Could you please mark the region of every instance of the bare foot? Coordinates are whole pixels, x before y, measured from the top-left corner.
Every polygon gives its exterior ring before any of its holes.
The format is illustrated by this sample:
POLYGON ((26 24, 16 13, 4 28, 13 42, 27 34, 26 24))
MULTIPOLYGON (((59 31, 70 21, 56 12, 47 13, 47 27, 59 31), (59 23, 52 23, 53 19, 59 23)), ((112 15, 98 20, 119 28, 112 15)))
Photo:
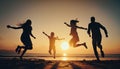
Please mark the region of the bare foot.
POLYGON ((49 54, 52 55, 51 51, 49 51, 49 54))

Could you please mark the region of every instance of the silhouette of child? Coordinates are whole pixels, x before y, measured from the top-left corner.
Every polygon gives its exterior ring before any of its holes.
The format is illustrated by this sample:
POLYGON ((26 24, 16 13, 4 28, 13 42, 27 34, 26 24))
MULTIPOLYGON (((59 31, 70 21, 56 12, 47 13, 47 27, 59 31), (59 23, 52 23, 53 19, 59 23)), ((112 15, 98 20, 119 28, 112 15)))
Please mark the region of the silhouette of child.
POLYGON ((17 27, 13 27, 9 25, 7 25, 7 28, 18 29, 23 29, 23 32, 21 36, 21 40, 24 45, 25 46, 20 46, 18 45, 15 51, 16 51, 19 55, 22 48, 24 49, 24 50, 21 55, 20 58, 21 60, 23 56, 27 50, 31 50, 33 47, 32 48, 32 43, 30 37, 31 35, 35 40, 36 36, 35 38, 32 33, 32 29, 31 25, 32 23, 30 19, 29 19, 24 23, 19 25, 21 26, 17 27))
POLYGON ((49 51, 48 51, 50 55, 52 55, 51 51, 53 50, 53 57, 55 60, 56 51, 55 44, 55 40, 63 40, 65 38, 61 38, 61 39, 57 37, 53 36, 55 35, 54 32, 51 32, 50 36, 48 35, 44 32, 42 33, 45 34, 49 39, 49 51))
POLYGON ((77 26, 76 23, 80 22, 77 20, 71 20, 70 23, 70 25, 65 22, 64 24, 68 26, 69 27, 71 27, 71 31, 70 34, 72 37, 73 38, 69 41, 69 45, 75 47, 83 46, 87 49, 86 43, 85 42, 80 44, 77 44, 78 40, 79 42, 79 37, 77 32, 77 28, 85 30, 87 30, 87 28, 77 26))

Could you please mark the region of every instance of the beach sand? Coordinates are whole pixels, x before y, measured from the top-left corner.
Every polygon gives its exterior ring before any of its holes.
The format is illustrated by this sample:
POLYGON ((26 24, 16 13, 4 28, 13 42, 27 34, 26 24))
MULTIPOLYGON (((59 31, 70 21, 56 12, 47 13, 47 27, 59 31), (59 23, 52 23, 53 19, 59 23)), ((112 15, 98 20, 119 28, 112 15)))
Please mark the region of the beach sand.
POLYGON ((94 60, 90 60, 84 61, 86 60, 80 61, 66 61, 58 60, 52 61, 54 60, 50 61, 52 60, 37 59, 25 59, 21 61, 21 60, 15 58, 13 59, 0 59, 0 69, 120 69, 120 60, 105 60, 98 62, 94 60))

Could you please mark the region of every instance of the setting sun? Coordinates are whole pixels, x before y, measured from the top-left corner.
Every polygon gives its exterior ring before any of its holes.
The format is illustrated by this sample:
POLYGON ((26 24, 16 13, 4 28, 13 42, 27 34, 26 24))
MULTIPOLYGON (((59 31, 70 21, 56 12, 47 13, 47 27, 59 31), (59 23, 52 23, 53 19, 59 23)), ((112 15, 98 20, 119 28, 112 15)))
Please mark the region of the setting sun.
POLYGON ((67 56, 67 54, 65 53, 63 53, 63 56, 67 56))
POLYGON ((63 42, 61 45, 62 50, 68 50, 69 48, 69 44, 67 42, 63 42))

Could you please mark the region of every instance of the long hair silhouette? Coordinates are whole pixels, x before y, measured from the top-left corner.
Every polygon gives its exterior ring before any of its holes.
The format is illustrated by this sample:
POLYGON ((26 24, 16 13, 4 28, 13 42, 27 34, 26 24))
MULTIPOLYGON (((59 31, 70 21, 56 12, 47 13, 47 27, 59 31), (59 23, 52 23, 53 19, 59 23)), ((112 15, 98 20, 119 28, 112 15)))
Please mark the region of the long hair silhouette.
POLYGON ((25 23, 21 24, 17 27, 13 27, 9 25, 7 25, 7 28, 18 29, 23 29, 23 32, 20 39, 21 39, 21 41, 24 45, 25 46, 20 46, 18 45, 15 51, 19 54, 22 48, 25 50, 23 52, 20 57, 21 60, 23 56, 28 49, 30 50, 34 47, 32 47, 32 42, 30 38, 31 35, 34 39, 37 38, 33 36, 32 31, 32 25, 31 27, 32 22, 29 18, 25 23))

